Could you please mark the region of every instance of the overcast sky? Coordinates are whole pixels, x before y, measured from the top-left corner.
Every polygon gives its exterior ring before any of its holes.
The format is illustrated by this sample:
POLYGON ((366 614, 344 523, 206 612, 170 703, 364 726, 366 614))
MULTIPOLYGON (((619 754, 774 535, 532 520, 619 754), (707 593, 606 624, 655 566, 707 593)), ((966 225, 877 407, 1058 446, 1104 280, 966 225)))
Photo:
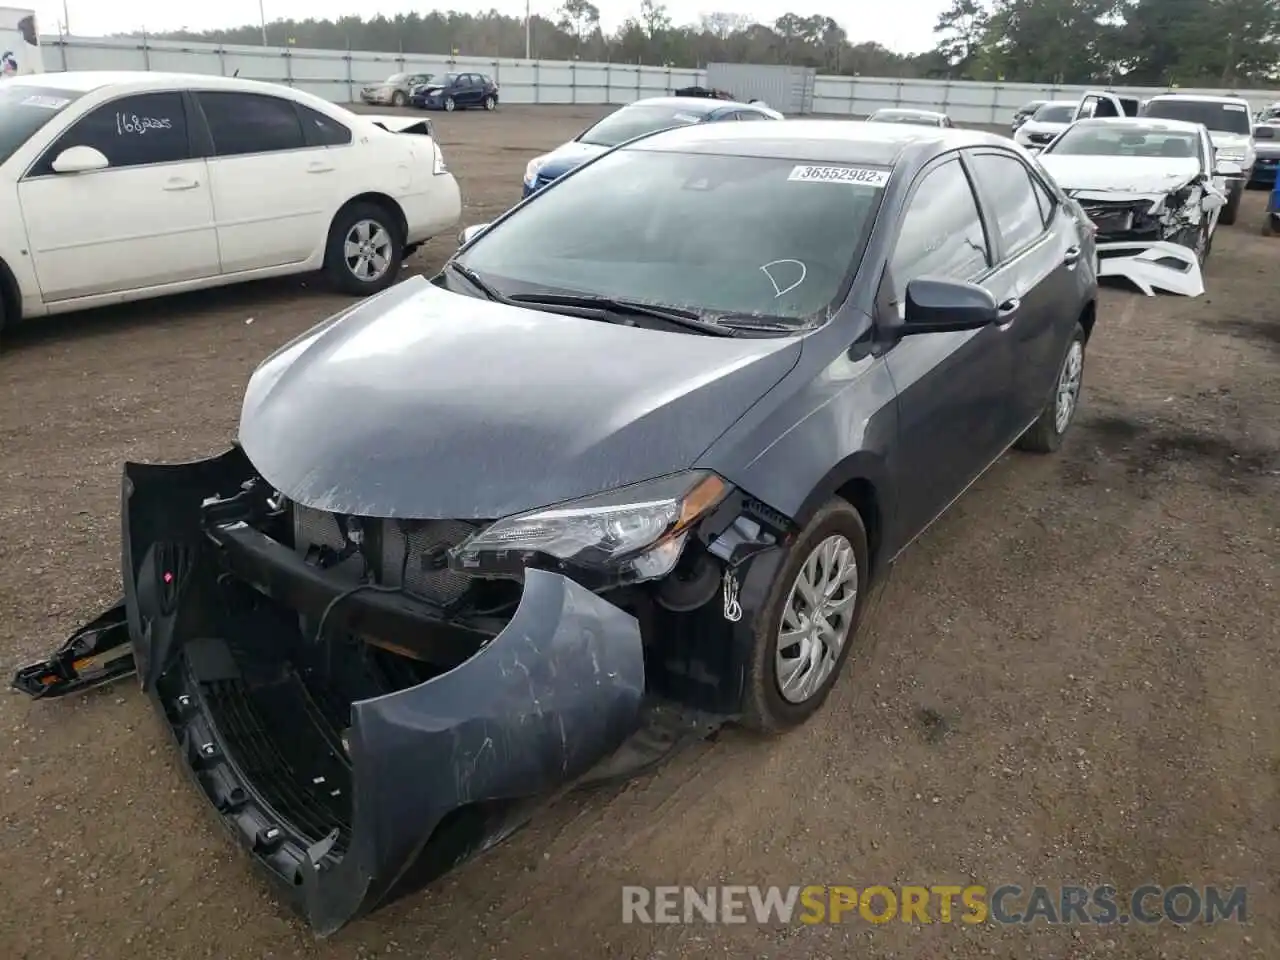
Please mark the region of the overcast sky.
MULTIPOLYGON (((135 31, 143 27, 156 31, 182 28, 202 30, 259 22, 259 0, 66 0, 66 14, 74 34, 93 35, 135 31)), ((875 41, 900 52, 919 52, 933 47, 932 26, 948 0, 896 0, 891 9, 865 2, 848 7, 851 13, 839 19, 853 41, 875 41)), ((321 20, 354 13, 367 17, 451 6, 448 2, 439 3, 386 0, 262 0, 268 22, 275 19, 313 17, 321 20)), ((691 3, 682 0, 669 0, 667 9, 689 11, 680 19, 694 20, 699 12, 730 10, 769 24, 786 11, 806 15, 838 9, 838 5, 807 0, 725 0, 691 3)), ((639 0, 596 0, 605 30, 614 29, 638 10, 639 0)), ((34 4, 41 33, 55 33, 64 16, 63 0, 46 0, 34 4)), ((525 0, 455 0, 453 7, 466 10, 491 8, 517 17, 524 14, 525 0)), ((553 18, 560 0, 531 0, 534 13, 553 18)))

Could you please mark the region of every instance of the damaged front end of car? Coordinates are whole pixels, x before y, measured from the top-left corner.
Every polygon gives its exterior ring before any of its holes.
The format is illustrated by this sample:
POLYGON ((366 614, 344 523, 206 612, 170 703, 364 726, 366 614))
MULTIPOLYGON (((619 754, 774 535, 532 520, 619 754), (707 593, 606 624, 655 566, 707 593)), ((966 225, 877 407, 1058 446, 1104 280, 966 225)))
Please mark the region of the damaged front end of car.
POLYGON ((1147 296, 1154 296, 1158 290, 1195 298, 1204 293, 1202 264, 1207 252, 1217 211, 1227 198, 1203 177, 1167 191, 1156 193, 1085 190, 1068 191, 1094 226, 1097 245, 1099 279, 1116 276, 1129 282, 1147 296))
POLYGON ((61 697, 134 672, 170 729, 194 783, 283 897, 321 936, 415 890, 515 832, 540 804, 575 784, 632 773, 685 739, 701 736, 735 713, 751 643, 752 615, 763 602, 790 525, 710 472, 691 471, 499 521, 384 519, 334 514, 290 501, 262 477, 239 445, 216 458, 179 465, 126 464, 122 485, 122 601, 74 634, 53 658, 18 670, 13 685, 36 697, 61 697))

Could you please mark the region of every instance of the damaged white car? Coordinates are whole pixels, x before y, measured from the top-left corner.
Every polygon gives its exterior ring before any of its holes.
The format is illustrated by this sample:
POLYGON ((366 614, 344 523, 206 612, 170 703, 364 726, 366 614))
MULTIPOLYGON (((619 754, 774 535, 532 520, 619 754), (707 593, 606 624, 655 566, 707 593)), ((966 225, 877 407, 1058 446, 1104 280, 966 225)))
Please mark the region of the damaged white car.
POLYGON ((1100 118, 1076 121, 1038 156, 1039 163, 1081 207, 1096 229, 1099 277, 1123 277, 1150 297, 1158 290, 1194 297, 1204 293, 1202 269, 1209 254, 1219 214, 1227 200, 1227 179, 1241 175, 1239 164, 1216 159, 1208 130, 1199 123, 1141 118, 1100 118))

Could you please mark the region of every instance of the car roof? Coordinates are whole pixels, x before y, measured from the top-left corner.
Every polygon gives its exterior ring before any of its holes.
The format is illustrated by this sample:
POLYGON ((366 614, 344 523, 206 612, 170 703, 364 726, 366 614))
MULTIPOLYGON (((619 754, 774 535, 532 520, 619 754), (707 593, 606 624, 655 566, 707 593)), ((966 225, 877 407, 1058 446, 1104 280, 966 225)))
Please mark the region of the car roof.
POLYGON ((293 92, 291 88, 282 85, 253 80, 205 74, 147 71, 69 71, 52 73, 32 74, 14 77, 5 81, 6 85, 28 86, 63 90, 79 93, 86 93, 109 86, 115 86, 131 89, 163 89, 188 87, 250 91, 269 89, 278 94, 283 90, 293 92))
POLYGON ((734 100, 704 97, 686 97, 670 96, 646 98, 625 105, 619 109, 638 106, 663 106, 682 109, 692 113, 705 114, 728 108, 757 109, 757 105, 748 104, 734 100))
POLYGON ((1248 101, 1238 96, 1203 94, 1166 93, 1154 95, 1148 102, 1182 100, 1196 102, 1232 104, 1242 104, 1249 107, 1248 101))
POLYGON ((894 108, 882 108, 873 112, 872 116, 880 114, 891 114, 917 116, 924 116, 936 118, 941 118, 945 116, 943 112, 912 108, 894 108))
POLYGON ((782 124, 718 124, 692 125, 665 130, 637 140, 619 149, 672 152, 711 153, 753 157, 853 163, 888 166, 895 165, 906 150, 917 146, 931 154, 963 147, 993 146, 1016 150, 1008 137, 967 129, 896 124, 881 124, 850 120, 795 119, 782 124))
POLYGON ((1132 128, 1183 133, 1198 133, 1203 125, 1196 122, 1172 119, 1141 117, 1104 117, 1100 118, 1088 118, 1077 121, 1074 125, 1085 127, 1090 126, 1107 127, 1132 128))
POLYGON ((1078 100, 1047 100, 1040 103, 1040 107, 1042 108, 1046 106, 1065 107, 1073 107, 1078 106, 1079 102, 1078 100))

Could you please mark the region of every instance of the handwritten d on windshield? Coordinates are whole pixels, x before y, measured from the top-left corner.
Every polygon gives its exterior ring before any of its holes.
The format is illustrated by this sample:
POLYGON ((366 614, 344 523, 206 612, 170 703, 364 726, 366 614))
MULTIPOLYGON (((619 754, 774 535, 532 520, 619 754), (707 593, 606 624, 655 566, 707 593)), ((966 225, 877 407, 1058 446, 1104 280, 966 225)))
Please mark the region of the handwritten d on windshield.
POLYGON ((171 129, 171 122, 169 118, 141 117, 135 114, 128 114, 116 113, 117 134, 121 136, 133 134, 141 135, 150 130, 166 130, 171 129))

